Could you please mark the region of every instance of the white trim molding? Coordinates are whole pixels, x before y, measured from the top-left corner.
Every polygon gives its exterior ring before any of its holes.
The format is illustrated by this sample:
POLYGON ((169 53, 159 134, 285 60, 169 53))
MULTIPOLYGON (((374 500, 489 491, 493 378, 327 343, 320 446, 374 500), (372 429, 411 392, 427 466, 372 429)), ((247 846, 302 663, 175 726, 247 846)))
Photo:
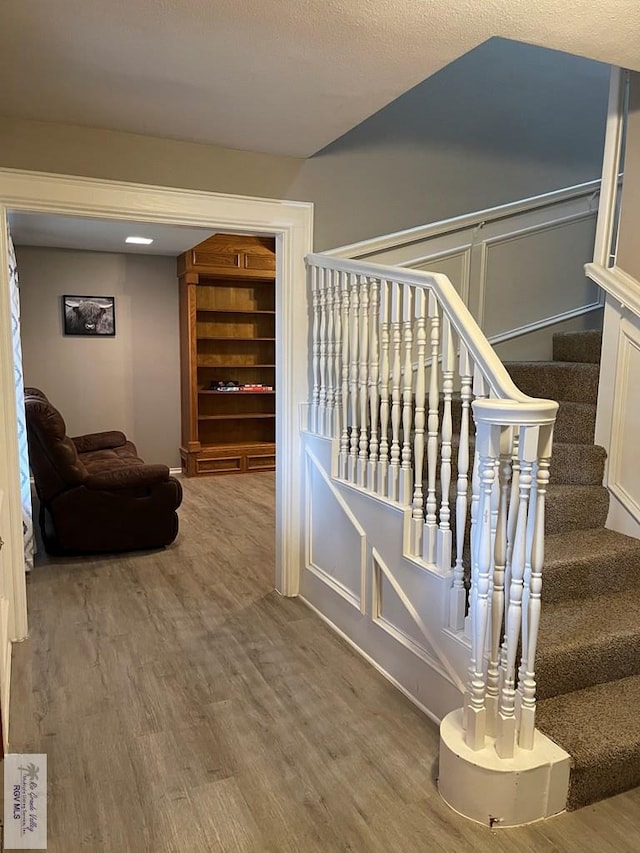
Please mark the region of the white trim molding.
POLYGON ((607 268, 597 263, 590 263, 585 265, 585 274, 618 302, 622 309, 627 309, 640 318, 640 282, 624 271, 616 266, 607 268))
MULTIPOLYGON (((3 225, 7 211, 17 209, 105 218, 199 226, 275 236, 277 249, 276 299, 279 320, 277 337, 276 402, 277 461, 276 484, 276 587, 283 595, 297 595, 299 587, 299 574, 302 561, 302 451, 299 433, 298 405, 308 400, 308 379, 305 358, 294 357, 308 347, 306 274, 305 257, 312 249, 313 207, 311 203, 264 199, 0 168, 0 252, 7 256, 3 225)), ((3 440, 0 455, 0 488, 5 488, 10 507, 11 531, 3 531, 4 538, 10 538, 14 588, 12 639, 23 639, 27 633, 25 582, 23 567, 18 552, 22 542, 18 476, 17 445, 8 306, 8 285, 6 265, 0 264, 0 406, 3 440)))
POLYGON ((603 267, 609 267, 614 260, 615 247, 613 243, 621 182, 620 183, 621 160, 625 123, 624 104, 628 78, 628 72, 614 65, 611 70, 603 162, 600 195, 600 201, 594 249, 594 262, 603 267))

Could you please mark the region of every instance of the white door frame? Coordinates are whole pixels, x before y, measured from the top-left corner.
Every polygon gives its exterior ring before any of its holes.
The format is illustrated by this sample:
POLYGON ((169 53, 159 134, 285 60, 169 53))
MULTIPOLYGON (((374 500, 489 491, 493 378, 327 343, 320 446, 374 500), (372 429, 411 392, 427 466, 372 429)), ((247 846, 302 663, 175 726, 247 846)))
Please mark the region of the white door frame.
MULTIPOLYGON (((312 249, 313 204, 309 203, 264 199, 0 168, 0 258, 6 257, 6 213, 13 209, 196 226, 275 236, 277 249, 276 298, 278 324, 276 354, 276 589, 285 596, 297 596, 302 555, 301 530, 302 472, 298 406, 308 400, 308 317, 305 257, 312 249)), ((20 494, 16 407, 12 352, 10 297, 6 264, 0 263, 0 457, 0 488, 6 493, 9 530, 0 530, 10 552, 5 557, 11 568, 7 584, 12 614, 9 630, 12 641, 27 637, 26 589, 23 556, 22 517, 20 494)))

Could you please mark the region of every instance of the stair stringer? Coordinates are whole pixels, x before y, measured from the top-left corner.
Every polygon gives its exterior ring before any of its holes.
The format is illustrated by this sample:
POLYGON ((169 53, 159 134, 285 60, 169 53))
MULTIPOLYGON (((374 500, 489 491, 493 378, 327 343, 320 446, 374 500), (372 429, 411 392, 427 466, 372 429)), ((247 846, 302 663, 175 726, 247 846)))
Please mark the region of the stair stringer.
POLYGON ((300 597, 347 642, 432 719, 441 724, 439 788, 444 799, 457 811, 479 822, 499 826, 513 826, 548 817, 564 809, 568 793, 569 755, 536 730, 534 750, 518 750, 514 759, 499 760, 491 737, 484 748, 475 752, 467 747, 460 714, 469 660, 469 642, 462 632, 448 628, 448 606, 452 575, 407 554, 412 510, 337 478, 339 442, 307 432, 302 435, 305 458, 305 548, 300 597))

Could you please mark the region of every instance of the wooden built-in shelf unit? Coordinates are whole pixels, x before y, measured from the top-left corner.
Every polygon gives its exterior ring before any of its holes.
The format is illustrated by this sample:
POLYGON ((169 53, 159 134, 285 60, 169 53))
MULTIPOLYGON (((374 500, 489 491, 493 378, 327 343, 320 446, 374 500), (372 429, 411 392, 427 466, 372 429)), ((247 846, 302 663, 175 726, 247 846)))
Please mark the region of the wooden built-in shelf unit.
POLYGON ((275 466, 275 391, 216 391, 211 384, 219 381, 275 388, 275 242, 273 238, 222 234, 216 234, 179 257, 182 412, 182 445, 180 449, 183 471, 189 476, 272 470, 275 466))

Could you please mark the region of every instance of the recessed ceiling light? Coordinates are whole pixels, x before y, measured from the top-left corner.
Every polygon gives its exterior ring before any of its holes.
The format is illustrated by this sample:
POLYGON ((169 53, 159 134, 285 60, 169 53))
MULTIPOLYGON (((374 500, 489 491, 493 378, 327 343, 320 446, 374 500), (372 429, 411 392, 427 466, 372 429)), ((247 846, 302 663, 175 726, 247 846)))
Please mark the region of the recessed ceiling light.
POLYGON ((126 243, 133 244, 148 245, 153 242, 153 238, 149 238, 137 236, 128 236, 125 241, 126 243))

